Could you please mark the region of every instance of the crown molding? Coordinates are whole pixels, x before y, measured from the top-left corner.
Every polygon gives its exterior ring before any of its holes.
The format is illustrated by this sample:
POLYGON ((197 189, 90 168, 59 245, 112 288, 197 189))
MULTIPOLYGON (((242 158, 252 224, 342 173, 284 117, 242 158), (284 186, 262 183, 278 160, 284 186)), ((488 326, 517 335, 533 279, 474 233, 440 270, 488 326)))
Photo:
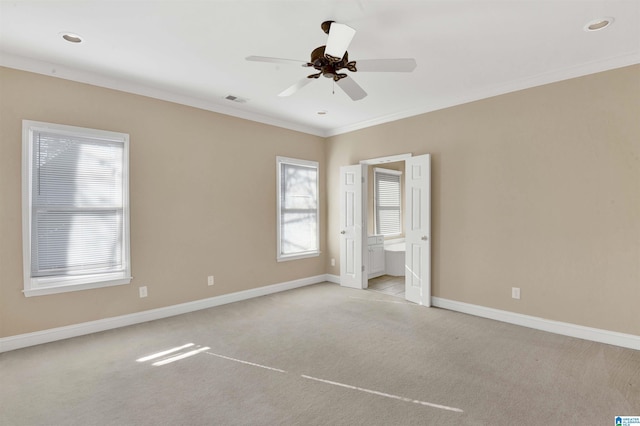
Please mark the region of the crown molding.
POLYGON ((265 115, 254 113, 223 105, 207 100, 180 94, 125 80, 108 77, 95 73, 82 71, 52 63, 0 52, 0 66, 49 76, 138 95, 179 104, 247 120, 321 137, 325 137, 325 132, 321 129, 303 125, 265 115))
POLYGON ((47 62, 5 53, 0 53, 0 66, 22 70, 139 95, 193 107, 260 123, 321 137, 327 138, 451 107, 543 85, 633 65, 640 63, 640 51, 633 51, 621 55, 570 67, 547 72, 468 93, 462 96, 453 97, 441 102, 427 102, 421 106, 359 122, 349 125, 326 130, 272 117, 265 115, 246 111, 190 96, 182 95, 141 84, 74 69, 47 62))
POLYGON ((325 137, 335 136, 423 114, 492 97, 566 80, 633 65, 640 63, 640 51, 633 51, 621 55, 562 69, 542 73, 532 77, 516 80, 469 93, 465 95, 448 99, 444 102, 426 103, 419 107, 379 117, 372 120, 363 121, 352 125, 336 128, 325 132, 325 137))

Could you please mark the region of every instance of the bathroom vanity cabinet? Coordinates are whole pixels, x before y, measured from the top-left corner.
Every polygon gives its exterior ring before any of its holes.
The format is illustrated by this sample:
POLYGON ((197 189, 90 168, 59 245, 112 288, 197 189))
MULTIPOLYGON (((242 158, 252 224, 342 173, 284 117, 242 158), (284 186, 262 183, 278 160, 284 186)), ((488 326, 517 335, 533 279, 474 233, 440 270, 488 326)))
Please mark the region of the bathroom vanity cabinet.
POLYGON ((374 278, 385 274, 385 263, 384 240, 384 236, 380 235, 373 235, 368 237, 368 266, 369 264, 368 278, 374 278))

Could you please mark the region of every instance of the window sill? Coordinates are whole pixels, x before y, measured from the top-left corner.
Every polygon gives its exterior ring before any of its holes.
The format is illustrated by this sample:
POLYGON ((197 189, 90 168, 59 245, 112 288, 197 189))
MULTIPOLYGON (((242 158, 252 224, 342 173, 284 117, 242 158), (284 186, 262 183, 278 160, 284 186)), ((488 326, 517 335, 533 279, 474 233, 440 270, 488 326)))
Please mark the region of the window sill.
POLYGON ((292 255, 284 255, 278 256, 277 261, 280 262, 292 260, 304 259, 305 258, 317 257, 321 254, 318 250, 317 252, 308 253, 292 255))
POLYGON ((74 277, 72 278, 67 277, 63 278, 34 278, 30 279, 30 288, 23 290, 25 297, 40 296, 68 292, 92 289, 129 284, 133 278, 122 273, 111 274, 74 277))

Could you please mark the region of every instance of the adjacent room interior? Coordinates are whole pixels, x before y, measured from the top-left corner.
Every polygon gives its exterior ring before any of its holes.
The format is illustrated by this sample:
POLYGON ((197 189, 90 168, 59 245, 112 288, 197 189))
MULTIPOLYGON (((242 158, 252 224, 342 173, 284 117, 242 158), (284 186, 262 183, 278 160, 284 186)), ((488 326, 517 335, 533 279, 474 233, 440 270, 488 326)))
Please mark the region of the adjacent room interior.
POLYGON ((500 4, 424 2, 201 2, 183 6, 170 2, 113 6, 104 1, 52 3, 21 1, 0 3, 0 382, 0 423, 17 424, 469 424, 553 424, 563 417, 573 423, 610 422, 618 415, 640 414, 640 3, 615 1, 500 4), (400 155, 430 157, 428 260, 426 303, 407 302, 407 231, 407 177, 411 172, 402 161, 367 165, 358 269, 361 287, 345 285, 341 168, 400 155), (81 192, 101 200, 83 210, 86 227, 109 222, 115 243, 103 247, 92 238, 70 242, 54 236, 79 209, 51 184, 52 199, 45 200, 45 163, 67 152, 71 168, 126 166, 125 178, 112 179, 126 192, 119 207, 97 207, 112 195, 85 188, 81 192), (355 31, 347 59, 322 55, 307 63, 309 51, 335 37, 319 27, 330 19, 355 31), (72 144, 98 145, 100 161, 81 163, 82 149, 64 151, 72 144), (90 247, 105 255, 86 272, 76 273, 90 247), (275 58, 301 58, 303 66, 274 62, 275 58), (367 73, 367 67, 385 63, 394 70, 367 73), (348 62, 362 59, 362 70, 349 70, 348 62), (475 32, 468 29, 483 22, 492 24, 475 32), (87 275, 106 276, 97 286, 87 275))

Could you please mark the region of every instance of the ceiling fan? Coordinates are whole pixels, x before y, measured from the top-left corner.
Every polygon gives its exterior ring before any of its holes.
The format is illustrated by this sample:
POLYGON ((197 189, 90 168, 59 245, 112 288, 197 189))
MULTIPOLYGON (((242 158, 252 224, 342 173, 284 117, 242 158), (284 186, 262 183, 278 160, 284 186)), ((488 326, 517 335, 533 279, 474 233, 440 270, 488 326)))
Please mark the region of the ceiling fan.
POLYGON ((321 75, 327 78, 332 78, 345 93, 354 101, 362 99, 368 95, 353 79, 350 75, 340 71, 346 70, 352 72, 412 72, 417 66, 415 59, 411 58, 389 59, 374 59, 350 61, 348 55, 347 48, 354 36, 356 31, 349 26, 332 21, 326 21, 321 24, 322 29, 328 36, 326 45, 318 47, 311 52, 311 61, 307 62, 295 60, 256 56, 249 56, 245 59, 250 61, 292 64, 297 64, 303 67, 312 67, 318 72, 307 76, 277 95, 282 97, 292 95, 315 79, 319 78, 321 75))

